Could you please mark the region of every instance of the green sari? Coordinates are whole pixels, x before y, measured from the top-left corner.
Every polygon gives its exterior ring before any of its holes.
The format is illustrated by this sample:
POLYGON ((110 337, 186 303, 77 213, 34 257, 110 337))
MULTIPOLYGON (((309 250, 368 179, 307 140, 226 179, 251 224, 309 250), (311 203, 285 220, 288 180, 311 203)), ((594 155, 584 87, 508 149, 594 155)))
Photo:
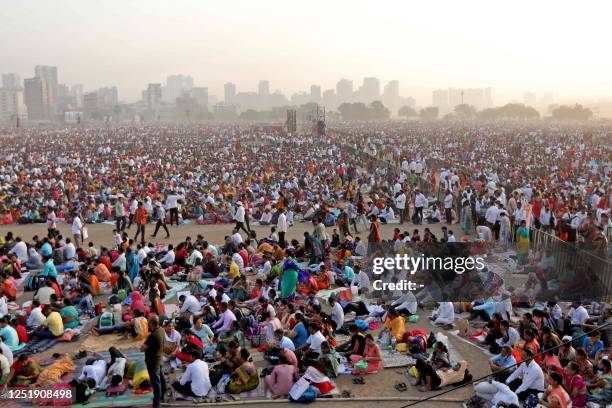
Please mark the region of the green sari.
POLYGON ((288 269, 283 271, 282 275, 281 286, 281 297, 284 299, 288 298, 294 295, 297 287, 298 273, 295 269, 288 269))

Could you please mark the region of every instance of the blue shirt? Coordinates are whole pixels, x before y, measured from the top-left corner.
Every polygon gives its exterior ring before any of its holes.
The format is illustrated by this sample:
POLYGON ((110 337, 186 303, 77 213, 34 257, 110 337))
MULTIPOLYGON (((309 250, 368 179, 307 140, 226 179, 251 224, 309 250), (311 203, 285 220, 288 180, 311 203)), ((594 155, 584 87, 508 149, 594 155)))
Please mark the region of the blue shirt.
POLYGON ((299 322, 293 329, 296 334, 296 335, 293 339, 294 347, 298 348, 305 343, 307 338, 308 338, 308 334, 306 329, 303 323, 299 322))
POLYGON ((509 355, 505 357, 501 354, 496 355, 489 360, 493 363, 503 368, 508 368, 512 366, 516 365, 516 361, 514 357, 510 353, 509 355))
POLYGON ((496 310, 496 303, 490 299, 487 299, 485 302, 479 305, 475 305, 473 306, 473 310, 484 310, 488 315, 491 319, 496 310))
POLYGON ((590 340, 589 337, 584 337, 582 347, 587 351, 590 358, 594 358, 596 357, 596 353, 603 350, 604 349, 604 345, 602 341, 600 339, 597 343, 593 344, 590 344, 590 340))
POLYGON ((50 259, 44 264, 44 268, 40 276, 46 276, 57 277, 58 273, 52 259, 50 259))

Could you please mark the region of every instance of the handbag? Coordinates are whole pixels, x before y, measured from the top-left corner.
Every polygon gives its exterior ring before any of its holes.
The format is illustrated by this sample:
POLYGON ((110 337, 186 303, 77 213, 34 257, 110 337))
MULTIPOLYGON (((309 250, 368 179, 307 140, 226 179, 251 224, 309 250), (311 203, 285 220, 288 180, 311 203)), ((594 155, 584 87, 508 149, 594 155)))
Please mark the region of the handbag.
POLYGON ((359 371, 363 372, 367 370, 368 364, 364 359, 363 359, 354 364, 354 368, 359 371))
POLYGON ((83 240, 87 240, 89 236, 88 235, 88 231, 87 227, 83 227, 82 232, 82 238, 83 240))

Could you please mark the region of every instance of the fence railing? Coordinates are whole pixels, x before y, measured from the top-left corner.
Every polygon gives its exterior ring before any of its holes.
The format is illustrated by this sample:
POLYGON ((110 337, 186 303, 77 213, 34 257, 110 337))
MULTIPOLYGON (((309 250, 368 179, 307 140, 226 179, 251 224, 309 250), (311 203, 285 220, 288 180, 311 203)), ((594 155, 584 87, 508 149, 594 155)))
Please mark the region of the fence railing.
POLYGON ((612 263, 607 257, 608 247, 600 244, 592 244, 580 242, 566 242, 553 235, 538 229, 531 229, 530 234, 530 249, 542 254, 549 250, 554 258, 554 272, 558 278, 575 279, 575 287, 570 286, 563 290, 571 291, 589 298, 607 302, 612 301, 612 263))

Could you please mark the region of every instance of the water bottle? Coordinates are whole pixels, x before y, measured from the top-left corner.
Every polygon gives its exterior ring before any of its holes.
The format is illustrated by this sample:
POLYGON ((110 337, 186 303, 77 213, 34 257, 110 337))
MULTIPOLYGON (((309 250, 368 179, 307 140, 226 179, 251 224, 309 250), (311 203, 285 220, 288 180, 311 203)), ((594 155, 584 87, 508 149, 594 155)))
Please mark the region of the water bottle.
POLYGON ((392 336, 391 341, 391 351, 393 354, 396 350, 397 338, 396 340, 395 336, 392 336))

